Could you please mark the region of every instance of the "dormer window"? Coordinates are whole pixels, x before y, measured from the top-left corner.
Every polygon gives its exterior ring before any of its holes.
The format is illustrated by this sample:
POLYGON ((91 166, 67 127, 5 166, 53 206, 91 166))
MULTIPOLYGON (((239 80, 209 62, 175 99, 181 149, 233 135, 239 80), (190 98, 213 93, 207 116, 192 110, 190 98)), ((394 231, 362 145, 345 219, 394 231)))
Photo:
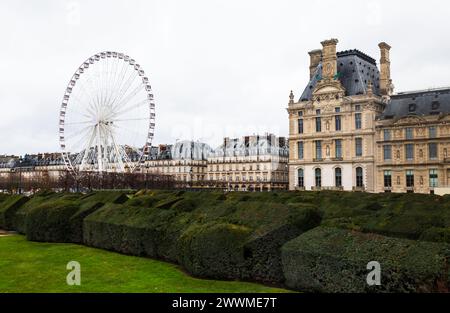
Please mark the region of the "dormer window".
POLYGON ((437 101, 433 101, 431 104, 431 108, 432 110, 436 110, 439 109, 440 103, 437 101))
POLYGON ((412 103, 413 104, 409 104, 409 112, 415 112, 416 108, 416 104, 412 103))

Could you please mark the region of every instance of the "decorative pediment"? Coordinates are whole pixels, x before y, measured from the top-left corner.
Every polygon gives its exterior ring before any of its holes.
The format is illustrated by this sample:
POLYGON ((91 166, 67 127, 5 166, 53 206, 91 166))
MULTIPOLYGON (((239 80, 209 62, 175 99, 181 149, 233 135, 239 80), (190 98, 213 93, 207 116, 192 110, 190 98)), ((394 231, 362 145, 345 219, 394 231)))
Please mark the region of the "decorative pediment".
POLYGON ((422 124, 426 122, 426 118, 425 120, 423 117, 415 115, 407 115, 396 120, 393 124, 401 125, 406 124, 422 124))
POLYGON ((340 80, 330 79, 325 78, 318 82, 312 94, 313 101, 329 101, 342 99, 345 95, 345 91, 341 84, 340 80))

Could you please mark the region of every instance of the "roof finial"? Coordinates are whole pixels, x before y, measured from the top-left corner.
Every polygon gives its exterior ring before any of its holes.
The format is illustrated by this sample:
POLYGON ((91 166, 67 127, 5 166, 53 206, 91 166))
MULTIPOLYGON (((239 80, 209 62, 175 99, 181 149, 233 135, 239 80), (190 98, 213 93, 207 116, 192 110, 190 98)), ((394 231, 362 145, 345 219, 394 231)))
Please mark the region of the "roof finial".
POLYGON ((290 101, 289 99, 289 104, 293 104, 294 102, 294 95, 292 90, 291 89, 289 97, 290 101))
POLYGON ((373 84, 371 80, 368 81, 367 90, 367 95, 369 96, 373 96, 373 84))

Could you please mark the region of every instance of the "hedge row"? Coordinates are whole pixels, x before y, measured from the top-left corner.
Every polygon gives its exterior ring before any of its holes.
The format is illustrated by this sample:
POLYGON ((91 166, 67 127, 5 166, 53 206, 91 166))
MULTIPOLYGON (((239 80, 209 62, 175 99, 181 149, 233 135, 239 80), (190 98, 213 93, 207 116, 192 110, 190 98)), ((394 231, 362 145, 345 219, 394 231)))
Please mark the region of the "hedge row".
POLYGON ((54 194, 44 202, 38 201, 33 205, 24 205, 20 212, 25 216, 25 228, 23 229, 27 236, 27 240, 53 242, 64 242, 83 243, 83 221, 85 217, 99 209, 106 203, 114 203, 118 204, 123 203, 129 199, 124 192, 112 192, 99 192, 93 193, 83 196, 80 194, 54 194))
POLYGON ((94 192, 87 195, 43 192, 30 197, 0 195, 0 227, 14 229, 26 234, 30 241, 75 242, 128 254, 158 258, 178 263, 195 276, 226 279, 243 279, 282 284, 286 278, 289 287, 301 290, 342 291, 415 291, 443 290, 447 281, 436 276, 443 257, 443 245, 429 242, 450 242, 450 198, 430 195, 392 194, 375 194, 323 191, 319 192, 224 193, 220 192, 197 192, 144 190, 132 195, 122 192, 94 192), (370 255, 382 260, 384 284, 382 288, 368 288, 359 280, 368 273, 364 266, 370 255), (424 266, 430 258, 431 272, 425 271, 424 266), (421 241, 410 241, 401 238, 417 239, 421 241))
POLYGON ((165 259, 182 265, 195 276, 234 279, 250 279, 262 281, 283 282, 281 262, 281 246, 305 231, 319 225, 322 218, 317 209, 310 205, 249 201, 242 199, 226 199, 215 193, 167 193, 161 198, 161 193, 139 194, 123 205, 106 205, 84 219, 84 242, 88 245, 135 255, 141 255, 165 259))
POLYGON ((334 228, 319 227, 301 235, 283 246, 282 253, 283 270, 286 278, 286 285, 291 288, 304 291, 335 292, 449 292, 450 282, 450 276, 448 262, 450 255, 450 245, 442 243, 433 243, 386 237, 381 235, 369 234, 334 228), (381 286, 369 286, 365 280, 370 271, 366 268, 370 261, 378 261, 381 266, 381 286))
POLYGON ((3 196, 0 203, 0 228, 7 230, 11 230, 15 229, 13 222, 16 213, 22 205, 26 203, 30 199, 24 196, 18 195, 13 195, 8 197, 3 196))

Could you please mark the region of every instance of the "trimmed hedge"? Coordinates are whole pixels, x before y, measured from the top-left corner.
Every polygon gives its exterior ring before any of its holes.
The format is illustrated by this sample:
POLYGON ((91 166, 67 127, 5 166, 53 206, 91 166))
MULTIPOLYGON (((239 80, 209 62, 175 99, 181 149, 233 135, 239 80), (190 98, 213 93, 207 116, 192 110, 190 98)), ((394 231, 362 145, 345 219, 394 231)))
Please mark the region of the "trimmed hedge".
POLYGON ((204 225, 193 225, 186 230, 181 237, 179 242, 180 250, 180 254, 179 261, 189 272, 198 277, 212 277, 222 279, 232 279, 241 278, 245 275, 246 265, 246 260, 243 252, 244 248, 244 244, 252 232, 251 228, 240 225, 225 223, 208 223, 204 225))
POLYGON ((441 242, 446 242, 445 237, 439 236, 430 236, 423 233, 430 229, 450 227, 450 198, 433 195, 413 194, 375 194, 368 196, 362 196, 361 202, 360 206, 365 204, 368 214, 350 215, 337 214, 330 218, 330 215, 324 218, 323 226, 334 227, 371 233, 400 238, 419 240, 425 240, 441 242), (372 208, 374 212, 369 212, 372 208))
POLYGON ((28 197, 20 195, 12 195, 7 197, 3 197, 2 201, 0 204, 0 228, 7 230, 14 230, 13 220, 16 213, 29 199, 28 197))
POLYGON ((242 197, 224 200, 217 200, 219 193, 175 193, 157 192, 145 193, 141 192, 123 205, 106 205, 84 219, 84 242, 88 245, 135 255, 142 255, 164 259, 181 264, 193 275, 205 277, 216 277, 232 279, 249 279, 274 282, 282 282, 281 254, 280 247, 284 243, 305 231, 320 224, 321 217, 318 210, 311 205, 293 204, 282 204, 273 202, 243 201, 242 197), (143 207, 139 204, 145 204, 151 207, 143 207))
POLYGON ((281 255, 281 249, 282 245, 306 231, 319 225, 321 221, 321 216, 317 209, 305 205, 302 209, 298 208, 294 212, 289 218, 290 222, 274 225, 267 229, 261 230, 252 235, 247 241, 244 246, 244 255, 248 262, 247 267, 249 272, 248 276, 256 280, 262 281, 282 283, 284 279, 282 268, 281 255))
POLYGON ((72 215, 76 213, 78 209, 78 205, 72 201, 64 200, 59 200, 55 201, 49 201, 29 210, 25 218, 26 230, 26 236, 28 240, 50 242, 71 242, 71 238, 69 228, 69 221, 72 215))
POLYGON ((424 231, 419 239, 425 241, 442 242, 449 243, 450 245, 450 227, 443 228, 441 227, 432 227, 424 231))
POLYGON ((124 192, 109 191, 111 192, 97 192, 82 196, 78 194, 60 194, 47 201, 36 206, 31 206, 24 211, 27 240, 53 242, 64 242, 83 243, 83 221, 85 217, 94 212, 106 203, 122 204, 129 199, 124 192))
POLYGON ((282 253, 283 270, 286 278, 286 285, 291 288, 304 291, 335 292, 449 292, 450 280, 448 261, 450 254, 450 246, 446 244, 425 242, 394 238, 390 238, 373 234, 367 234, 340 229, 324 227, 318 227, 301 235, 283 246, 282 253), (366 278, 370 271, 365 268, 370 261, 378 261, 381 266, 381 286, 369 286, 366 282, 366 278))
POLYGON ((196 192, 153 190, 143 190, 132 195, 118 191, 93 192, 88 195, 45 192, 38 193, 26 201, 16 203, 13 197, 0 195, 0 223, 26 234, 29 240, 80 243, 127 254, 164 259, 182 265, 193 275, 212 278, 253 280, 281 284, 287 279, 290 287, 305 291, 414 291, 445 290, 447 281, 436 276, 443 257, 443 245, 431 242, 450 242, 450 197, 410 194, 374 194, 326 191, 314 192, 281 192, 259 193, 233 192, 196 192), (369 288, 355 283, 362 277, 367 277, 366 258, 373 255, 382 260, 382 288, 369 288), (428 273, 424 266, 429 258, 431 263, 428 273), (418 239, 421 241, 408 241, 400 238, 418 239), (346 275, 332 272, 336 269, 346 275))
POLYGON ((15 213, 12 219, 13 228, 17 231, 22 234, 26 234, 26 216, 30 210, 40 205, 45 203, 54 201, 54 200, 59 198, 64 194, 58 194, 53 192, 47 191, 44 191, 34 194, 27 203, 19 208, 15 213))

